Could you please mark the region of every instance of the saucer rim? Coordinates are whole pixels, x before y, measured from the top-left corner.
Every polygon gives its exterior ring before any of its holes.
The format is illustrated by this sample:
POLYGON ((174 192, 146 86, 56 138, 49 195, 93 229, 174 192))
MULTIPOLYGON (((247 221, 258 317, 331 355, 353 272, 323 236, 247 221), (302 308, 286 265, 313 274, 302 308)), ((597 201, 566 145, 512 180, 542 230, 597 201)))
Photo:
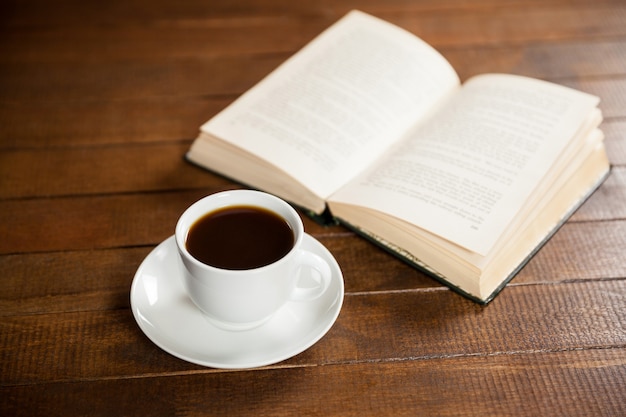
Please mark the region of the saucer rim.
MULTIPOLYGON (((311 250, 330 262, 332 271, 331 282, 335 281, 334 286, 337 286, 336 294, 328 296, 333 298, 325 313, 316 318, 310 329, 301 339, 302 343, 297 341, 285 344, 287 354, 283 349, 278 355, 267 354, 263 359, 260 358, 246 362, 212 361, 190 355, 164 342, 172 335, 166 334, 161 339, 157 336, 159 332, 153 324, 143 317, 142 311, 150 307, 143 304, 140 308, 138 299, 140 290, 138 283, 143 279, 144 272, 149 262, 165 262, 156 258, 157 253, 165 249, 168 258, 177 255, 174 235, 170 236, 155 247, 142 261, 135 274, 131 285, 130 296, 131 311, 137 324, 146 337, 162 350, 178 358, 197 365, 219 369, 245 369, 261 367, 281 362, 304 352, 324 337, 336 322, 342 308, 345 295, 345 288, 342 271, 334 257, 326 247, 311 235, 304 233, 303 245, 313 246, 311 250), (289 345, 294 345, 290 349, 289 345)), ((261 326, 250 330, 230 331, 223 330, 207 321, 206 325, 217 331, 221 331, 225 334, 235 333, 242 334, 256 332, 261 328, 277 318, 273 317, 268 322, 261 326)), ((303 303, 313 306, 320 298, 303 303)), ((175 308, 175 304, 168 307, 175 308)))

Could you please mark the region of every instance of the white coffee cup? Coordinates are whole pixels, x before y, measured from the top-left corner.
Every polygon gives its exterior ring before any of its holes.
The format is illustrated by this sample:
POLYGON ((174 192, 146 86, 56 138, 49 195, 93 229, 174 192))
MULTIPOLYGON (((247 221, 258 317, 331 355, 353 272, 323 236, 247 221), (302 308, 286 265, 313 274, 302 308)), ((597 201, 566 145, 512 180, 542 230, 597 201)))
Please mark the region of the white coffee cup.
POLYGON ((331 277, 331 268, 323 258, 303 248, 304 227, 300 216, 288 203, 270 194, 248 190, 231 190, 210 195, 192 204, 181 216, 176 225, 175 238, 182 265, 185 284, 189 297, 214 325, 227 330, 247 330, 265 323, 284 305, 289 301, 306 301, 314 299, 324 293, 328 287, 331 277), (279 216, 287 222, 293 232, 294 244, 289 252, 277 261, 257 268, 240 270, 220 268, 203 263, 191 255, 185 243, 190 229, 196 221, 209 213, 229 207, 252 206, 268 210, 279 216), (305 269, 311 270, 307 277, 314 277, 315 284, 312 288, 309 281, 306 286, 299 285, 300 277, 305 269))

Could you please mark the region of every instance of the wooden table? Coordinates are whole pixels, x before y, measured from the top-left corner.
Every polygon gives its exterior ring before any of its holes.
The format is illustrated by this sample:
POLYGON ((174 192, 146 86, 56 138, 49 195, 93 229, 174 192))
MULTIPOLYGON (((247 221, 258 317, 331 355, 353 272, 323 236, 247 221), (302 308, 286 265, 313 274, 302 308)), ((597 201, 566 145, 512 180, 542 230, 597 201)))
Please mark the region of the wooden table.
POLYGON ((622 0, 448 1, 293 1, 270 0, 206 1, 114 0, 105 2, 24 0, 3 2, 0 8, 0 180, 0 414, 6 416, 135 415, 148 416, 199 415, 346 415, 513 415, 626 416, 626 20, 626 5, 622 0), (203 123, 351 8, 359 8, 410 30, 440 50, 456 68, 462 80, 482 72, 506 72, 546 79, 599 95, 606 120, 603 125, 613 172, 604 185, 567 223, 489 306, 475 305, 339 226, 325 228, 305 218, 306 230, 330 249, 343 270, 346 294, 339 318, 323 339, 302 354, 268 367, 236 371, 207 368, 182 361, 158 348, 141 332, 130 310, 129 292, 135 271, 151 250, 173 233, 174 224, 184 208, 204 195, 239 186, 186 163, 182 158, 203 123))

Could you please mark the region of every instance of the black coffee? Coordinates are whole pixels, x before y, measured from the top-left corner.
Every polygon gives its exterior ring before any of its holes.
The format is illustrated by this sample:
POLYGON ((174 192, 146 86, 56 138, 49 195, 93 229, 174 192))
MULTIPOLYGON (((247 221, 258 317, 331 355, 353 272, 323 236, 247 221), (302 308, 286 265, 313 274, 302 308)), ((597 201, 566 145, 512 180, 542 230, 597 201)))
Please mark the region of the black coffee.
POLYGON ((270 264, 285 256, 292 248, 294 244, 294 234, 289 224, 282 218, 270 211, 255 206, 231 206, 211 212, 199 219, 191 226, 186 239, 186 248, 192 256, 206 264, 224 269, 239 270, 256 268, 270 264))

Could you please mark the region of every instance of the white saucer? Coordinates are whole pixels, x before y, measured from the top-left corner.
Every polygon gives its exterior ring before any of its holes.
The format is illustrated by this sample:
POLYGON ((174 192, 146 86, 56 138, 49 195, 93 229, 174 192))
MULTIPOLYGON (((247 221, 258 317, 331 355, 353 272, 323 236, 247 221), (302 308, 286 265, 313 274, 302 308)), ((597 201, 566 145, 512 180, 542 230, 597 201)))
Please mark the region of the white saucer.
POLYGON ((317 254, 327 260, 332 270, 331 282, 326 292, 314 300, 302 302, 288 302, 267 322, 261 326, 247 331, 228 331, 217 328, 198 310, 186 293, 180 271, 180 261, 173 236, 164 241, 147 256, 137 271, 132 284, 130 294, 131 309, 140 328, 152 342, 167 352, 181 359, 197 364, 210 367, 235 369, 257 367, 279 362, 303 352, 323 337, 333 325, 339 314, 344 299, 344 285, 342 273, 335 259, 322 244, 306 233, 303 242, 304 248, 317 254))

